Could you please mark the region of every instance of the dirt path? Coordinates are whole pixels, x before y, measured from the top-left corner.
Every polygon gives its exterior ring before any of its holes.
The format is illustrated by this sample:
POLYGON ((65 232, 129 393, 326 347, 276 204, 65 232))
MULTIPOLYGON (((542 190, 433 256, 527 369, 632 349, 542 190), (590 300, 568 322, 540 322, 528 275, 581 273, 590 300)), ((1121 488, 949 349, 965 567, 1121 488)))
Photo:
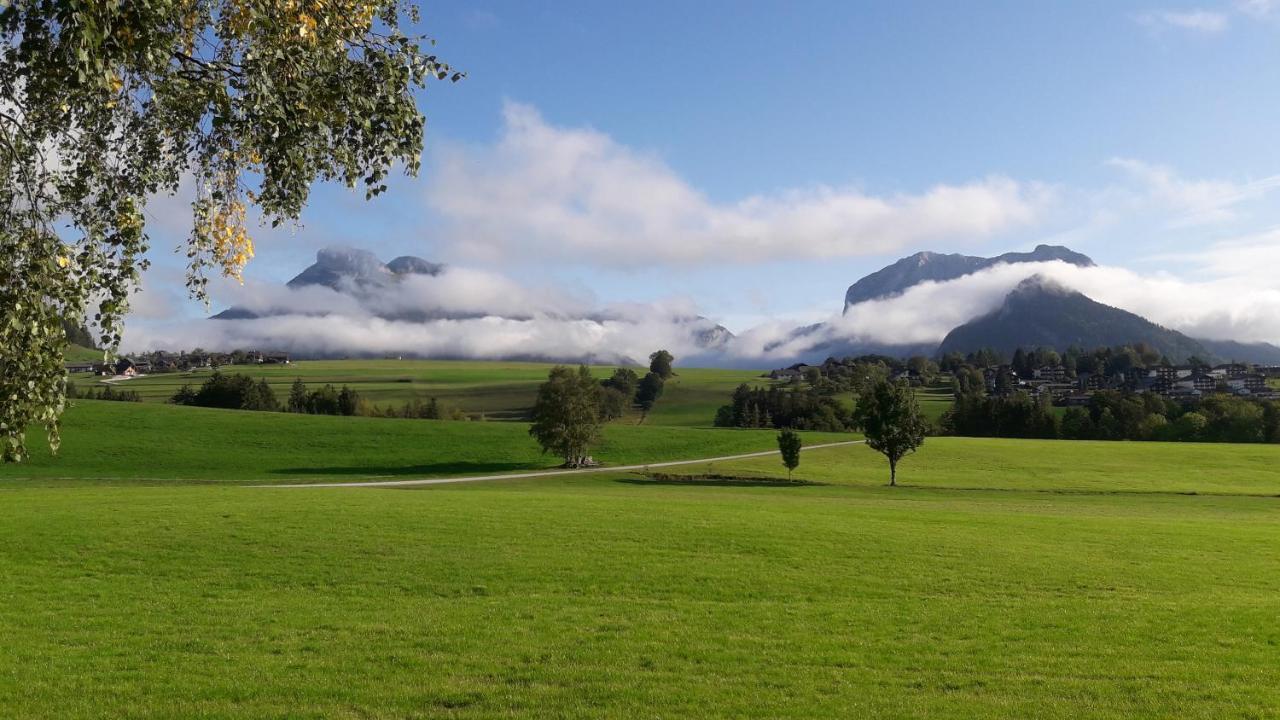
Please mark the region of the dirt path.
MULTIPOLYGON (((477 476, 379 481, 281 484, 256 486, 271 488, 337 488, 360 487, 393 487, 444 484, 499 480, 522 479, 607 472, 620 472, 706 463, 720 462, 777 455, 777 450, 764 451, 734 455, 687 460, 659 462, 643 464, 575 469, 565 469, 477 476)), ((806 446, 803 451, 861 444, 864 440, 857 440, 806 446)))

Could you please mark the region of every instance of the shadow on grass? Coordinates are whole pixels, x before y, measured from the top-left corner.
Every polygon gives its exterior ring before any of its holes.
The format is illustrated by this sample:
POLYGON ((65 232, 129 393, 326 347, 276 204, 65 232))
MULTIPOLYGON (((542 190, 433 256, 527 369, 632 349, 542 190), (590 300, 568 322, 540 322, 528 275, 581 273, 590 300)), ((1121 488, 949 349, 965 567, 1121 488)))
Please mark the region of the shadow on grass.
POLYGON ((451 462, 402 466, 385 466, 367 465, 347 467, 303 467, 274 469, 270 472, 277 475, 298 476, 315 475, 322 476, 340 476, 344 475, 365 476, 438 476, 498 474, 507 472, 544 470, 549 468, 526 463, 508 462, 451 462))
POLYGON ((656 475, 651 477, 635 478, 618 478, 616 482, 639 485, 707 486, 714 487, 799 487, 825 485, 824 483, 776 478, 739 477, 715 475, 688 476, 674 475, 656 475))

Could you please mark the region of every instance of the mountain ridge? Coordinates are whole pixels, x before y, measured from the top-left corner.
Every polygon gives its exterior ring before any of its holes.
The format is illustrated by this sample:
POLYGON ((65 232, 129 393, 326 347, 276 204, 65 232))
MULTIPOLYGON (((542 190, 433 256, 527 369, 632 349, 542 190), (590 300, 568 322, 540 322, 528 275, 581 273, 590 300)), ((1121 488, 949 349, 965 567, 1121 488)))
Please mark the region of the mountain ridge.
POLYGON ((922 282, 952 280, 1000 264, 1060 261, 1083 267, 1092 267, 1096 265, 1092 259, 1063 246, 1041 244, 1029 252, 1009 252, 990 258, 957 254, 942 254, 929 251, 919 252, 901 259, 856 281, 846 290, 844 310, 860 302, 893 297, 922 282))
POLYGON ((987 347, 1009 355, 1019 348, 1051 347, 1060 351, 1072 346, 1083 348, 1112 347, 1129 344, 1145 343, 1178 364, 1193 356, 1208 360, 1217 357, 1203 345, 1180 332, 1157 325, 1136 314, 1095 301, 1080 293, 1036 274, 1024 280, 1008 294, 996 310, 959 326, 950 331, 939 345, 937 355, 953 352, 968 353, 987 347))

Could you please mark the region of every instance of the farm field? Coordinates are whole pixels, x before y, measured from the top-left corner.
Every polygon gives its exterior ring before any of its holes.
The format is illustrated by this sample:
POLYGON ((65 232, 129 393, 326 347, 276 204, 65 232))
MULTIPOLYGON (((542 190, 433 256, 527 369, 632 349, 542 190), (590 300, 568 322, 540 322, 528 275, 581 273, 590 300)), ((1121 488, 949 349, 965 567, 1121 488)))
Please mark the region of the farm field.
MULTIPOLYGON (((906 457, 899 467, 899 484, 931 488, 1077 493, 1252 494, 1276 498, 1280 510, 1280 445, 1036 440, 1013 440, 992 438, 940 437, 929 438, 923 451, 906 457)), ((884 457, 864 446, 817 449, 804 453, 793 478, 820 483, 876 485, 888 482, 888 468, 884 457)), ((778 477, 777 462, 775 458, 754 458, 712 464, 712 472, 750 477, 778 477)))
MULTIPOLYGON (((181 407, 157 404, 78 400, 64 416, 63 447, 58 457, 51 457, 41 432, 33 432, 32 461, 14 466, 0 466, 0 485, 29 479, 170 482, 192 480, 224 482, 287 482, 310 479, 351 480, 374 478, 436 477, 548 469, 559 465, 560 459, 542 454, 523 423, 443 421, 318 416, 181 407)), ((601 463, 619 465, 730 455, 776 448, 776 431, 669 427, 619 421, 606 426, 602 444, 594 451, 601 463)), ((817 443, 855 439, 854 434, 806 433, 806 442, 817 443)))
MULTIPOLYGON (((520 419, 531 408, 539 384, 545 381, 552 364, 478 361, 366 360, 339 360, 331 361, 300 361, 285 365, 239 365, 226 368, 225 373, 240 373, 267 380, 279 398, 287 397, 292 382, 299 377, 311 388, 326 384, 351 386, 366 400, 380 406, 398 406, 415 398, 424 402, 434 396, 447 407, 457 407, 468 414, 493 419, 520 419)), ((677 375, 667 382, 664 395, 645 422, 676 426, 711 426, 717 407, 728 402, 733 389, 742 382, 768 384, 759 371, 692 368, 677 368, 677 375)), ((155 374, 116 383, 117 387, 137 391, 145 402, 167 402, 185 383, 197 387, 212 371, 204 370, 191 372, 155 374)), ((615 366, 592 366, 595 375, 603 379, 612 373, 615 366)), ((97 382, 92 376, 78 376, 75 382, 86 388, 97 382)), ((641 376, 647 370, 634 368, 641 376)))
MULTIPOLYGON (((9 467, 0 488, 0 702, 9 717, 120 717, 668 717, 1227 718, 1266 717, 1280 705, 1280 507, 1277 447, 933 439, 902 465, 903 488, 884 488, 884 461, 862 446, 807 452, 797 475, 829 484, 799 486, 662 484, 620 473, 407 488, 276 488, 178 480, 193 464, 152 466, 167 484, 20 481, 9 467)), ((393 436, 370 450, 383 428, 442 426, 460 433, 439 442, 447 458, 468 442, 521 466, 539 456, 514 454, 518 423, 448 423, 236 413, 121 403, 84 403, 68 415, 65 462, 84 476, 145 461, 116 453, 139 443, 162 464, 181 412, 213 481, 273 476, 273 467, 365 465, 407 439, 393 436), (231 432, 249 415, 282 423, 231 432), (286 456, 273 466, 252 438, 286 456), (341 435, 350 442, 328 455, 319 449, 341 435)), ((655 452, 690 430, 642 426, 616 448, 617 458, 655 452)), ((705 429, 685 451, 772 443, 772 433, 705 429)), ((782 468, 769 458, 715 467, 777 478, 782 468)))

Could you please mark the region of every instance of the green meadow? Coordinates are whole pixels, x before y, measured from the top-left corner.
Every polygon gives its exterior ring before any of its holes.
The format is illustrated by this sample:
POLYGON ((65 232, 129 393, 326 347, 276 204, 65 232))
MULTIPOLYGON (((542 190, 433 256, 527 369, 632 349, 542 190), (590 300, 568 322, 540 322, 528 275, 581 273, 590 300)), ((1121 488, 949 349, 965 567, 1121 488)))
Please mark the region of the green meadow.
MULTIPOLYGON (((658 482, 639 471, 390 488, 279 488, 278 481, 423 478, 551 467, 517 422, 456 422, 301 416, 81 400, 66 415, 63 454, 0 470, 0 716, 20 718, 355 718, 632 717, 1265 718, 1280 709, 1280 446, 1102 443, 933 438, 901 465, 903 487, 887 488, 884 459, 862 445, 805 451, 795 476, 808 484, 778 485, 785 472, 774 456, 680 468, 739 476, 737 483, 658 482)), ((775 433, 700 427, 686 421, 610 424, 597 457, 613 465, 770 450, 775 433)), ((805 435, 809 446, 853 436, 805 435)))
MULTIPOLYGON (((326 384, 351 386, 365 399, 378 406, 397 406, 414 399, 426 402, 431 396, 474 417, 489 419, 522 419, 533 404, 538 385, 544 381, 552 364, 523 362, 411 360, 334 360, 330 361, 299 361, 286 365, 238 365, 225 368, 223 372, 244 374, 267 380, 279 398, 286 398, 294 379, 301 379, 310 389, 326 384)), ((666 384, 664 395, 646 421, 656 424, 687 426, 710 426, 718 407, 726 403, 733 389, 741 382, 767 384, 760 371, 693 368, 677 368, 677 375, 666 384)), ((137 391, 146 402, 166 402, 185 384, 199 386, 212 371, 204 369, 185 373, 159 373, 117 383, 117 387, 137 391)), ((593 373, 602 379, 612 374, 615 366, 592 366, 593 373)), ((90 376, 80 376, 75 381, 87 388, 97 381, 90 376)), ((641 376, 648 370, 634 367, 641 376)))
MULTIPOLYGON (((295 415, 118 402, 77 400, 64 417, 63 446, 57 457, 51 456, 41 434, 33 433, 31 461, 18 466, 0 466, 0 486, 37 480, 157 482, 208 481, 223 483, 416 478, 487 474, 555 468, 562 460, 542 454, 524 422, 447 421, 295 415)), ((730 455, 774 449, 776 431, 649 426, 623 421, 609 424, 593 456, 603 464, 624 465, 730 455)), ((834 433, 805 433, 812 443, 851 440, 854 436, 834 433)))

